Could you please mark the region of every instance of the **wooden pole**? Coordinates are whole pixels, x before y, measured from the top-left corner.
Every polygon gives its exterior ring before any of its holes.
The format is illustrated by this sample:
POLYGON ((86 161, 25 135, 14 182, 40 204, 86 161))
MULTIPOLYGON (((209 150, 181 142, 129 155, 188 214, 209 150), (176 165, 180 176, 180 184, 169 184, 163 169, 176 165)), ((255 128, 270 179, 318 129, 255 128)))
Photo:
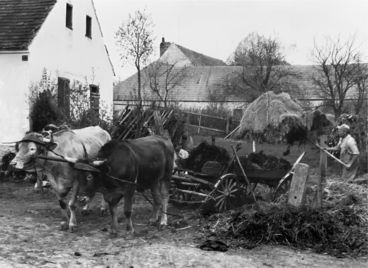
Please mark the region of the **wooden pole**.
POLYGON ((315 145, 322 151, 320 152, 324 152, 324 153, 332 158, 339 163, 345 166, 346 167, 348 167, 347 164, 342 161, 326 150, 324 149, 320 146, 316 144, 313 145, 315 145))
MULTIPOLYGON (((313 204, 312 204, 314 208, 320 208, 322 207, 322 203, 323 185, 325 184, 325 180, 327 169, 327 154, 323 151, 325 150, 321 150, 320 153, 320 161, 319 165, 320 171, 320 176, 318 176, 317 185, 317 187, 313 204)), ((326 139, 327 141, 327 136, 323 134, 320 138, 321 145, 325 144, 326 139)))
POLYGON ((235 133, 240 127, 240 125, 238 125, 235 129, 230 132, 224 139, 227 139, 235 133))
MULTIPOLYGON (((241 171, 244 178, 246 182, 248 187, 250 187, 250 182, 245 172, 238 156, 236 152, 236 150, 234 146, 231 146, 234 155, 241 171)), ((256 202, 256 199, 253 191, 250 189, 252 196, 255 202, 256 202)))
POLYGON ((226 125, 225 129, 226 135, 229 134, 230 130, 230 116, 228 116, 226 121, 226 125))

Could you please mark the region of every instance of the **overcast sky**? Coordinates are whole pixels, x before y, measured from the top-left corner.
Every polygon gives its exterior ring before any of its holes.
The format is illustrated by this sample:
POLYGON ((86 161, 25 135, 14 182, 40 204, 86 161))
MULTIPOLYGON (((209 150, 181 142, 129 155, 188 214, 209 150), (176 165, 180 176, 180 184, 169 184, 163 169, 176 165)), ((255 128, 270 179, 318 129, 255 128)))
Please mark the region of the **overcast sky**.
POLYGON ((176 43, 193 50, 225 61, 234 50, 239 42, 252 31, 263 35, 277 38, 283 46, 287 61, 293 64, 305 65, 313 63, 311 52, 315 42, 322 42, 326 36, 335 37, 339 35, 343 39, 355 36, 357 44, 364 55, 366 61, 368 54, 368 0, 239 0, 235 1, 215 0, 188 0, 184 1, 174 0, 94 0, 104 36, 118 79, 124 79, 135 73, 134 67, 130 65, 123 66, 119 58, 119 53, 115 43, 114 34, 121 23, 127 20, 129 13, 144 9, 151 14, 155 26, 154 30, 155 40, 155 59, 159 56, 158 47, 163 36, 167 41, 176 43))

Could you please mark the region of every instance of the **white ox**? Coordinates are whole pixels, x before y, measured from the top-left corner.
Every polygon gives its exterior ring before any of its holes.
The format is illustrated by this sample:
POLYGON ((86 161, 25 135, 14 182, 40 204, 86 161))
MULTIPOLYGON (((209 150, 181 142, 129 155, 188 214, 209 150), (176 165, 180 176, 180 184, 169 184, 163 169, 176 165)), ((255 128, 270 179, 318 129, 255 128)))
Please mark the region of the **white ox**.
POLYGON ((101 147, 111 139, 110 135, 104 130, 97 126, 73 130, 66 129, 54 133, 51 140, 47 139, 38 133, 28 133, 19 144, 18 151, 11 164, 18 169, 31 170, 41 170, 46 176, 50 184, 56 195, 63 213, 68 222, 62 222, 61 227, 64 229, 69 228, 70 232, 74 230, 77 224, 75 213, 77 197, 80 190, 87 182, 88 174, 84 171, 79 170, 74 168, 70 163, 57 161, 57 160, 73 162, 95 158, 101 147), (65 198, 69 192, 71 193, 69 202, 65 203, 65 198), (70 211, 70 217, 68 216, 67 209, 70 211))

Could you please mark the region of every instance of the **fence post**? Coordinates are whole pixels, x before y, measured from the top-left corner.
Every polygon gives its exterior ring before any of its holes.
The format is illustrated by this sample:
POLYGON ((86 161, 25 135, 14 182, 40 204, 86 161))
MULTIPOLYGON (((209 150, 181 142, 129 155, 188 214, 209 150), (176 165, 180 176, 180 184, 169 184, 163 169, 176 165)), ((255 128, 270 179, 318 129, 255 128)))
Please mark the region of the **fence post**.
MULTIPOLYGON (((314 209, 315 208, 321 208, 322 206, 322 201, 323 187, 325 184, 325 179, 327 171, 327 154, 320 150, 320 164, 319 162, 320 170, 320 176, 318 176, 317 183, 317 187, 313 204, 314 209)), ((327 135, 324 135, 320 136, 320 145, 325 147, 325 143, 327 139, 327 135)))
POLYGON ((229 134, 230 130, 230 126, 231 118, 230 116, 227 116, 226 124, 226 128, 225 131, 226 135, 229 134))
POLYGON ((307 182, 309 171, 309 165, 302 163, 300 163, 296 165, 293 177, 290 185, 290 189, 288 199, 288 204, 298 207, 302 206, 305 199, 306 182, 307 182))
POLYGON ((201 124, 202 115, 202 111, 201 109, 199 119, 198 130, 198 134, 200 134, 201 124))

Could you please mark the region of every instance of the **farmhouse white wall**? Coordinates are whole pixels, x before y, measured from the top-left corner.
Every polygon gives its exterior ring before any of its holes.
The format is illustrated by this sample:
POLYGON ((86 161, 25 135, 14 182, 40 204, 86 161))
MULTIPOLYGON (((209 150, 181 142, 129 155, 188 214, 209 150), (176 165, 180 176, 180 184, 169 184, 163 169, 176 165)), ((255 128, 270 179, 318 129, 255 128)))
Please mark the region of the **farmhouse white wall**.
POLYGON ((0 142, 7 142, 19 140, 28 129, 28 122, 27 118, 29 111, 27 100, 28 85, 29 79, 29 63, 25 61, 22 61, 22 54, 3 54, 0 51, 0 127, 0 142))
POLYGON ((57 77, 69 78, 72 83, 75 79, 82 83, 99 85, 101 100, 112 107, 114 73, 108 57, 93 5, 93 0, 58 0, 39 30, 28 48, 28 52, 22 54, 0 51, 0 142, 17 140, 22 137, 29 128, 29 108, 28 103, 29 87, 32 83, 40 81, 45 68, 51 76, 57 83, 57 77), (66 17, 66 3, 73 5, 73 30, 65 27, 66 17), (86 37, 86 14, 92 18, 92 38, 86 37), (22 56, 28 53, 29 57, 28 61, 22 61, 22 56))
POLYGON ((113 71, 107 56, 104 44, 93 6, 91 0, 73 1, 59 0, 49 14, 41 28, 31 44, 29 48, 30 54, 30 65, 32 66, 30 76, 32 81, 40 81, 44 67, 55 77, 59 76, 72 80, 78 80, 83 83, 94 84, 100 86, 101 99, 112 105, 113 79, 113 71), (65 27, 66 3, 73 5, 73 30, 65 27), (86 22, 86 14, 92 18, 92 39, 85 36, 86 22))

